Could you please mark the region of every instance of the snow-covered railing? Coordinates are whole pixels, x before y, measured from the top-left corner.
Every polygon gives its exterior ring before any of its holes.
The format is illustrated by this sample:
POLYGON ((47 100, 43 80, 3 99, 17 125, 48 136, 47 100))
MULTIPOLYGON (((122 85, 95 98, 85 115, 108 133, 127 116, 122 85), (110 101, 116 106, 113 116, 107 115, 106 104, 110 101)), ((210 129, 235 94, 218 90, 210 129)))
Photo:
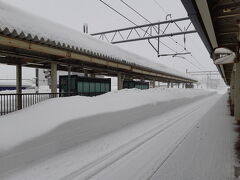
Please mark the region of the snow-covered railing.
POLYGON ((74 93, 34 93, 12 94, 8 93, 10 94, 0 94, 0 116, 5 115, 12 112, 19 110, 23 108, 26 108, 30 106, 48 99, 60 97, 73 96, 78 94, 74 93), (18 102, 21 101, 20 103, 18 102))

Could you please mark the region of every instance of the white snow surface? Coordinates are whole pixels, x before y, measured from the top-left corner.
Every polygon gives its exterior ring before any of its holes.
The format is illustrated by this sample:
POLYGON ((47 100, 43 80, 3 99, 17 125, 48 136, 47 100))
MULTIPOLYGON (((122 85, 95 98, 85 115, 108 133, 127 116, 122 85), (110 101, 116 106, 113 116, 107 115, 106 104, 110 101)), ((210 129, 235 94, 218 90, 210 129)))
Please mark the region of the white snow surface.
MULTIPOLYGON (((140 106, 128 110, 118 111, 117 110, 112 113, 99 114, 95 117, 90 117, 84 120, 82 118, 54 130, 56 134, 51 133, 24 145, 5 155, 0 156, 0 179, 7 180, 24 180, 28 179, 41 180, 45 179, 58 180, 133 180, 168 179, 175 180, 182 179, 187 180, 214 179, 231 179, 232 170, 231 133, 231 121, 226 114, 228 109, 225 104, 226 100, 226 96, 221 95, 199 90, 188 90, 184 91, 180 89, 163 90, 161 89, 150 89, 152 90, 140 91, 134 90, 111 93, 99 97, 106 100, 102 105, 103 106, 112 100, 111 105, 120 106, 122 105, 134 107, 138 104, 146 104, 141 102, 142 97, 150 106, 140 106), (120 121, 125 121, 126 123, 111 132, 106 131, 120 121), (97 131, 105 131, 105 134, 96 134, 96 137, 88 138, 97 131), (88 141, 84 141, 79 144, 79 139, 84 138, 88 141), (60 147, 65 140, 66 146, 61 148, 60 147), (54 148, 62 149, 60 151, 55 152, 54 148), (79 145, 68 146, 74 142, 79 145), (158 103, 158 98, 164 99, 158 103), (93 128, 87 128, 90 123, 93 128), (40 154, 44 155, 42 159, 40 154), (47 154, 43 154, 44 150, 47 154)), ((72 98, 62 98, 64 99, 69 102, 73 100, 72 98)), ((97 110, 95 108, 92 113, 97 110)), ((59 115, 63 115, 60 111, 59 115)))
POLYGON ((182 143, 168 159, 166 163, 154 174, 151 180, 220 180, 234 180, 234 170, 233 168, 235 163, 234 150, 234 142, 237 138, 233 130, 235 122, 234 118, 229 115, 229 109, 227 105, 226 106, 228 96, 225 93, 215 104, 203 117, 192 130, 192 131, 188 136, 182 143))
POLYGON ((91 36, 65 26, 56 23, 29 13, 5 3, 0 0, 0 28, 2 31, 8 28, 11 34, 13 31, 16 36, 26 36, 26 38, 29 34, 32 38, 36 38, 42 42, 53 41, 61 46, 64 44, 75 48, 82 49, 114 58, 115 59, 122 61, 122 60, 142 66, 147 67, 152 69, 181 77, 194 80, 193 78, 189 77, 185 74, 174 69, 165 66, 159 63, 155 63, 147 58, 129 52, 115 45, 108 43, 102 41, 91 36))
POLYGON ((76 96, 72 97, 51 99, 22 110, 0 117, 0 153, 10 149, 25 142, 49 132, 55 128, 67 122, 77 120, 81 121, 81 119, 92 116, 131 109, 142 106, 155 104, 179 99, 190 98, 210 94, 209 91, 193 89, 166 89, 157 88, 146 90, 130 89, 118 91, 114 91, 97 97, 86 97, 76 96))

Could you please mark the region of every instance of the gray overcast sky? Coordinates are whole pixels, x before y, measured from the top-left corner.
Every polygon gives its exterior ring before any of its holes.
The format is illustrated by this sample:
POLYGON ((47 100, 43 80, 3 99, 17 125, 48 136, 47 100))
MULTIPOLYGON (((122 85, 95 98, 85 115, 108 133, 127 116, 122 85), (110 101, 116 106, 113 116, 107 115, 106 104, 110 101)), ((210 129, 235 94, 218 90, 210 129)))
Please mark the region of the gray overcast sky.
MULTIPOLYGON (((19 0, 2 0, 4 1, 32 13, 36 14, 45 18, 65 25, 78 30, 81 31, 84 23, 88 23, 90 33, 119 28, 128 26, 132 26, 132 24, 128 22, 123 18, 108 8, 98 0, 19 0)), ((155 0, 161 4, 161 8, 152 0, 124 0, 150 20, 152 22, 160 21, 165 19, 167 13, 171 13, 174 19, 175 18, 187 17, 187 13, 182 5, 180 0, 155 0)), ((138 42, 119 44, 121 47, 133 52, 149 58, 155 61, 184 72, 188 69, 193 71, 198 69, 182 58, 165 57, 157 58, 156 54, 147 41, 142 42, 138 42)), ((209 56, 208 52, 197 34, 187 35, 187 49, 192 52, 193 56, 204 66, 202 67, 190 56, 185 56, 187 59, 203 70, 216 70, 216 68, 209 56)), ((125 15, 138 24, 147 23, 142 18, 135 14, 122 3, 118 0, 104 0, 125 15)), ((6 68, 5 66, 0 66, 1 69, 0 78, 15 78, 15 67, 6 68)), ((180 46, 177 47, 170 39, 166 38, 162 40, 174 49, 182 50, 180 46)), ((24 78, 31 78, 34 74, 32 69, 28 70, 24 69, 24 78)), ((161 46, 161 53, 170 53, 171 51, 163 46, 161 46)), ((177 36, 179 37, 174 37, 178 42, 183 44, 183 36, 177 36)), ((174 26, 171 30, 175 30, 174 26)))

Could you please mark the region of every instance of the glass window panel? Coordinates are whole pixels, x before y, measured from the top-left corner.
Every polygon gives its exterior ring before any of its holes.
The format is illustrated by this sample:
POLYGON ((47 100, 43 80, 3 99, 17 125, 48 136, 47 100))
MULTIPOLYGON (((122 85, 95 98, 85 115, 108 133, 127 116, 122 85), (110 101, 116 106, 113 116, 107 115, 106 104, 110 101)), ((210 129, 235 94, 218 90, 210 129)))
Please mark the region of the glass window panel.
POLYGON ((128 88, 128 86, 127 82, 124 82, 123 84, 123 88, 128 88))
POLYGON ((81 93, 83 92, 83 82, 78 82, 78 92, 81 93))
POLYGON ((105 83, 101 83, 101 92, 105 92, 105 83))
POLYGON ((99 93, 101 89, 100 88, 100 83, 97 82, 96 85, 96 92, 99 93))
POLYGON ((129 84, 129 88, 134 88, 134 82, 130 82, 129 84))
POLYGON ((90 89, 89 84, 89 82, 84 82, 83 84, 84 88, 83 92, 85 93, 89 93, 90 89))
POLYGON ((95 83, 94 82, 90 82, 90 92, 95 92, 95 83))
POLYGON ((110 90, 110 84, 108 83, 106 83, 106 92, 109 92, 110 90))
POLYGON ((70 82, 70 86, 71 84, 70 88, 71 86, 70 90, 75 91, 76 89, 75 85, 76 79, 77 78, 72 78, 70 82))
POLYGON ((61 80, 61 92, 67 92, 67 79, 63 77, 61 80))

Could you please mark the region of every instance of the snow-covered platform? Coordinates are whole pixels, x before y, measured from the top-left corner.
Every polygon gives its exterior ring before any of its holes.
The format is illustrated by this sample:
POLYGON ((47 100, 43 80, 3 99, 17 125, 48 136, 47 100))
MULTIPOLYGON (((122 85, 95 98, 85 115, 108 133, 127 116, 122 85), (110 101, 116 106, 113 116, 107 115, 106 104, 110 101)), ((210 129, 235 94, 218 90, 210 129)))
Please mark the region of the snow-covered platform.
POLYGON ((73 97, 53 100, 45 102, 8 116, 0 120, 0 179, 9 180, 24 180, 28 179, 41 180, 45 179, 58 180, 83 180, 87 179, 96 180, 155 180, 159 179, 174 180, 231 179, 233 174, 234 157, 233 152, 233 121, 229 114, 227 107, 227 96, 211 92, 200 90, 168 89, 157 89, 143 91, 133 90, 116 91, 96 98, 73 97), (22 122, 27 122, 28 126, 23 127, 22 122), (32 113, 27 115, 26 112, 31 110, 32 113), (17 126, 13 125, 17 120, 17 126))
POLYGON ((233 175, 235 158, 233 150, 235 136, 233 132, 233 128, 234 120, 229 115, 229 110, 227 106, 227 95, 225 95, 220 98, 212 108, 203 116, 199 122, 185 140, 168 159, 164 164, 154 175, 151 180, 216 180, 229 180, 234 179, 233 175))

